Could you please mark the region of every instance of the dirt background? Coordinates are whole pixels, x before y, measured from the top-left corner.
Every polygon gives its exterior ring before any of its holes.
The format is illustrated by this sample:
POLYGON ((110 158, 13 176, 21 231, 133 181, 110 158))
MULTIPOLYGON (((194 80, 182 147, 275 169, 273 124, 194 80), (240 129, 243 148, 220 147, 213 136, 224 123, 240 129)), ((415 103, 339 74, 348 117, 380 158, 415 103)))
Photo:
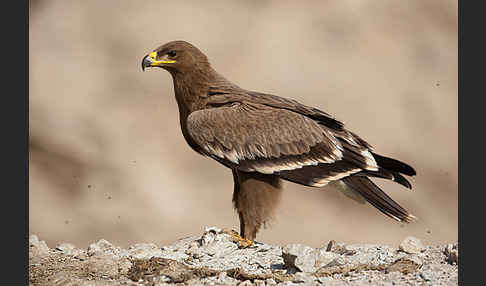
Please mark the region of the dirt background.
POLYGON ((30 152, 29 231, 40 236, 52 247, 62 240, 85 248, 89 243, 102 237, 121 247, 144 241, 164 245, 182 237, 199 233, 205 226, 214 225, 237 229, 238 221, 231 204, 233 185, 230 171, 211 160, 195 154, 186 144, 180 131, 177 107, 174 99, 172 81, 168 73, 162 70, 141 71, 140 62, 143 56, 159 45, 172 40, 182 39, 193 43, 206 53, 216 70, 244 88, 290 97, 333 114, 374 146, 379 153, 406 161, 416 168, 418 175, 410 180, 415 188, 411 192, 396 184, 376 180, 390 195, 420 219, 417 223, 403 226, 382 215, 370 205, 359 205, 330 188, 312 189, 287 182, 277 218, 271 228, 261 231, 257 240, 280 245, 296 242, 317 247, 331 239, 351 243, 380 243, 397 245, 404 236, 413 235, 434 246, 457 240, 457 198, 458 194, 457 159, 458 138, 457 109, 457 1, 409 1, 393 2, 359 1, 83 1, 32 0, 30 4, 30 152))

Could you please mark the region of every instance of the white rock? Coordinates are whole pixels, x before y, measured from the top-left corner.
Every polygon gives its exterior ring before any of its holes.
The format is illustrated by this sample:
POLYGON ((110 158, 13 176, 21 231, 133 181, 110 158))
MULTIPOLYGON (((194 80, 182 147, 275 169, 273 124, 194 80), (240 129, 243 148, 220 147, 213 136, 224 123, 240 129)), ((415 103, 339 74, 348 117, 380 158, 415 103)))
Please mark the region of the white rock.
POLYGON ((458 262, 458 253, 457 244, 448 244, 445 249, 444 252, 447 258, 447 261, 451 264, 457 264, 458 262))
POLYGON ((130 256, 137 259, 149 259, 152 257, 161 257, 162 253, 162 251, 159 247, 152 243, 139 243, 129 247, 128 251, 130 256))
POLYGON ((226 279, 227 275, 227 272, 223 271, 219 273, 218 275, 218 279, 221 283, 222 282, 226 279))
POLYGON ((303 245, 299 244, 291 244, 286 246, 282 250, 282 256, 287 267, 294 267, 300 271, 310 273, 314 272, 318 269, 327 265, 340 256, 341 255, 331 252, 329 252, 324 249, 315 249, 308 246, 303 245))
POLYGON ((403 251, 410 254, 418 254, 425 250, 425 246, 423 244, 419 239, 412 236, 408 236, 401 242, 399 246, 399 250, 403 251))
POLYGON ((205 233, 210 232, 214 232, 212 233, 218 234, 222 233, 222 229, 212 226, 213 227, 206 227, 204 231, 205 233))
POLYGON ((246 280, 238 284, 238 286, 251 286, 252 284, 250 280, 246 280))
POLYGON ((89 245, 87 252, 89 256, 93 256, 98 255, 109 253, 113 253, 113 252, 115 248, 112 244, 104 239, 102 239, 97 242, 89 245))
POLYGON ((29 255, 32 256, 44 256, 48 254, 50 250, 45 241, 40 241, 37 236, 34 234, 29 237, 29 255))
POLYGON ((56 246, 56 250, 58 250, 64 252, 75 249, 76 248, 73 244, 69 243, 61 243, 56 246))
POLYGON ((265 283, 265 281, 257 279, 254 280, 254 285, 257 286, 263 286, 267 285, 265 283))
POLYGON ((273 286, 277 285, 277 283, 274 279, 270 278, 268 279, 266 279, 265 282, 267 286, 273 286))

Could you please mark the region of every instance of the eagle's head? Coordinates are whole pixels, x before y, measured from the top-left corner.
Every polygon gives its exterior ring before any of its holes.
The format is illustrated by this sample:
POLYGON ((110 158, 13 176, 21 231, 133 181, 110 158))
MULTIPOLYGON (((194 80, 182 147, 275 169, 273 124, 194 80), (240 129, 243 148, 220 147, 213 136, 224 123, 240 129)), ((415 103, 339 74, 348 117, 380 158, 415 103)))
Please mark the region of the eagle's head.
POLYGON ((194 70, 207 68, 209 65, 207 57, 197 48, 188 42, 182 41, 171 41, 157 48, 143 58, 142 63, 142 70, 148 67, 158 67, 163 68, 172 73, 189 73, 194 70))

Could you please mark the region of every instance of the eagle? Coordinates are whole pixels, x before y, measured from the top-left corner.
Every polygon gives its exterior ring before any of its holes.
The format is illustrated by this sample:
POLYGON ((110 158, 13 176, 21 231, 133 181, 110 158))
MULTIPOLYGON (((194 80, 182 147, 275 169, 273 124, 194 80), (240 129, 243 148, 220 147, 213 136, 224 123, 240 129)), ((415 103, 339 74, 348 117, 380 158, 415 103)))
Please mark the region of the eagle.
POLYGON ((234 181, 232 202, 239 217, 240 229, 239 237, 241 245, 252 245, 257 233, 273 216, 281 195, 282 180, 317 188, 330 184, 355 201, 362 203, 368 202, 384 214, 400 222, 409 222, 417 219, 381 190, 370 178, 388 179, 411 189, 411 184, 404 176, 416 176, 414 168, 404 162, 375 153, 371 145, 356 134, 345 128, 343 123, 324 111, 284 97, 244 89, 228 80, 212 68, 206 55, 193 45, 185 41, 171 41, 157 48, 142 58, 142 71, 149 67, 163 68, 171 74, 179 112, 180 124, 183 136, 190 147, 199 154, 210 158, 231 169, 234 181))

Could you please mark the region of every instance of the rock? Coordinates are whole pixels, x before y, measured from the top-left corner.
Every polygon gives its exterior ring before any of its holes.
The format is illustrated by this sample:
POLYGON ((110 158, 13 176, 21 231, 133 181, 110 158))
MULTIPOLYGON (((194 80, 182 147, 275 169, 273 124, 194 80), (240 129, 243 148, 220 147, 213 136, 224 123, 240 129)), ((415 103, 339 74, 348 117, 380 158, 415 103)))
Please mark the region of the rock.
POLYGON ((327 251, 333 252, 342 255, 354 255, 356 252, 356 250, 349 249, 348 246, 343 243, 337 243, 336 241, 332 240, 328 243, 326 250, 327 251))
POLYGON ((198 244, 193 242, 189 244, 189 246, 184 253, 191 257, 195 259, 200 259, 210 257, 218 258, 231 253, 238 249, 238 246, 229 239, 229 235, 223 233, 221 229, 213 227, 206 229, 202 236, 198 241, 201 242, 198 244))
POLYGON ((265 282, 266 286, 273 286, 277 285, 277 283, 274 279, 270 278, 268 279, 266 279, 265 282))
POLYGON ((94 256, 106 254, 114 254, 115 252, 115 247, 109 242, 103 239, 102 239, 97 242, 89 245, 87 252, 88 256, 94 256))
POLYGON ((282 256, 286 266, 289 268, 295 268, 300 271, 310 273, 315 272, 316 270, 329 264, 340 256, 335 253, 326 251, 325 249, 316 249, 306 246, 299 244, 292 244, 285 246, 282 250, 282 256))
POLYGON ((81 250, 77 249, 72 253, 73 257, 82 261, 87 260, 88 258, 88 256, 86 252, 81 250), (79 250, 79 252, 77 251, 79 250))
POLYGON ((314 284, 315 277, 307 273, 301 272, 297 272, 295 275, 293 280, 292 281, 292 282, 297 283, 302 283, 305 285, 310 285, 314 284))
POLYGON ((265 286, 265 281, 257 279, 255 280, 254 281, 254 285, 257 286, 265 286))
POLYGON ((29 238, 29 255, 30 257, 39 256, 44 256, 48 255, 50 250, 45 241, 40 241, 36 235, 32 234, 29 238))
POLYGON ((221 229, 217 227, 211 226, 213 227, 206 227, 204 231, 205 233, 212 232, 215 234, 219 234, 222 233, 222 229, 221 229))
POLYGON ((407 259, 411 261, 416 264, 416 265, 421 266, 423 265, 423 261, 418 257, 414 255, 410 255, 412 256, 408 256, 407 259))
POLYGON ((208 231, 204 233, 201 238, 201 246, 205 246, 211 244, 214 240, 217 234, 217 233, 210 231, 208 231))
POLYGON ((445 248, 444 253, 446 256, 446 260, 451 264, 457 264, 458 262, 458 252, 457 243, 453 244, 448 244, 445 248))
POLYGON ((310 255, 313 250, 313 248, 299 244, 291 244, 286 246, 282 250, 282 257, 286 266, 289 268, 293 267, 301 271, 305 271, 311 268, 310 271, 314 269, 312 263, 316 261, 308 261, 307 265, 305 259, 307 257, 311 259, 310 255), (299 258, 299 261, 296 260, 299 258))
POLYGON ((29 246, 37 246, 39 244, 39 240, 37 235, 33 234, 29 236, 29 246))
POLYGON ((438 273, 435 272, 431 270, 425 270, 420 272, 420 277, 422 277, 425 281, 429 282, 433 281, 437 279, 438 273))
POLYGON ((338 265, 341 263, 335 263, 340 257, 340 255, 332 252, 327 252, 325 249, 321 248, 320 249, 316 249, 314 253, 316 257, 316 259, 315 266, 316 270, 322 267, 327 267, 331 265, 336 266, 334 265, 338 265))
POLYGON ((85 260, 87 257, 85 250, 77 248, 72 244, 70 243, 61 243, 56 246, 56 250, 61 252, 64 255, 70 256, 74 256, 76 258, 81 260, 85 260))
POLYGON ((68 250, 72 250, 76 248, 73 244, 69 243, 61 243, 56 246, 56 250, 58 250, 64 252, 68 250))
POLYGON ((227 275, 227 273, 223 271, 219 273, 218 276, 218 281, 222 282, 226 279, 227 275))
POLYGON ((317 278, 320 283, 324 285, 331 285, 332 281, 333 283, 333 278, 331 277, 319 277, 317 278))
POLYGON ((129 256, 138 259, 149 259, 152 257, 161 257, 162 255, 162 251, 159 247, 152 243, 139 243, 129 247, 128 250, 129 256))
POLYGON ((418 254, 425 250, 425 247, 419 239, 412 236, 408 236, 401 242, 399 246, 399 250, 403 251, 410 254, 418 254))

